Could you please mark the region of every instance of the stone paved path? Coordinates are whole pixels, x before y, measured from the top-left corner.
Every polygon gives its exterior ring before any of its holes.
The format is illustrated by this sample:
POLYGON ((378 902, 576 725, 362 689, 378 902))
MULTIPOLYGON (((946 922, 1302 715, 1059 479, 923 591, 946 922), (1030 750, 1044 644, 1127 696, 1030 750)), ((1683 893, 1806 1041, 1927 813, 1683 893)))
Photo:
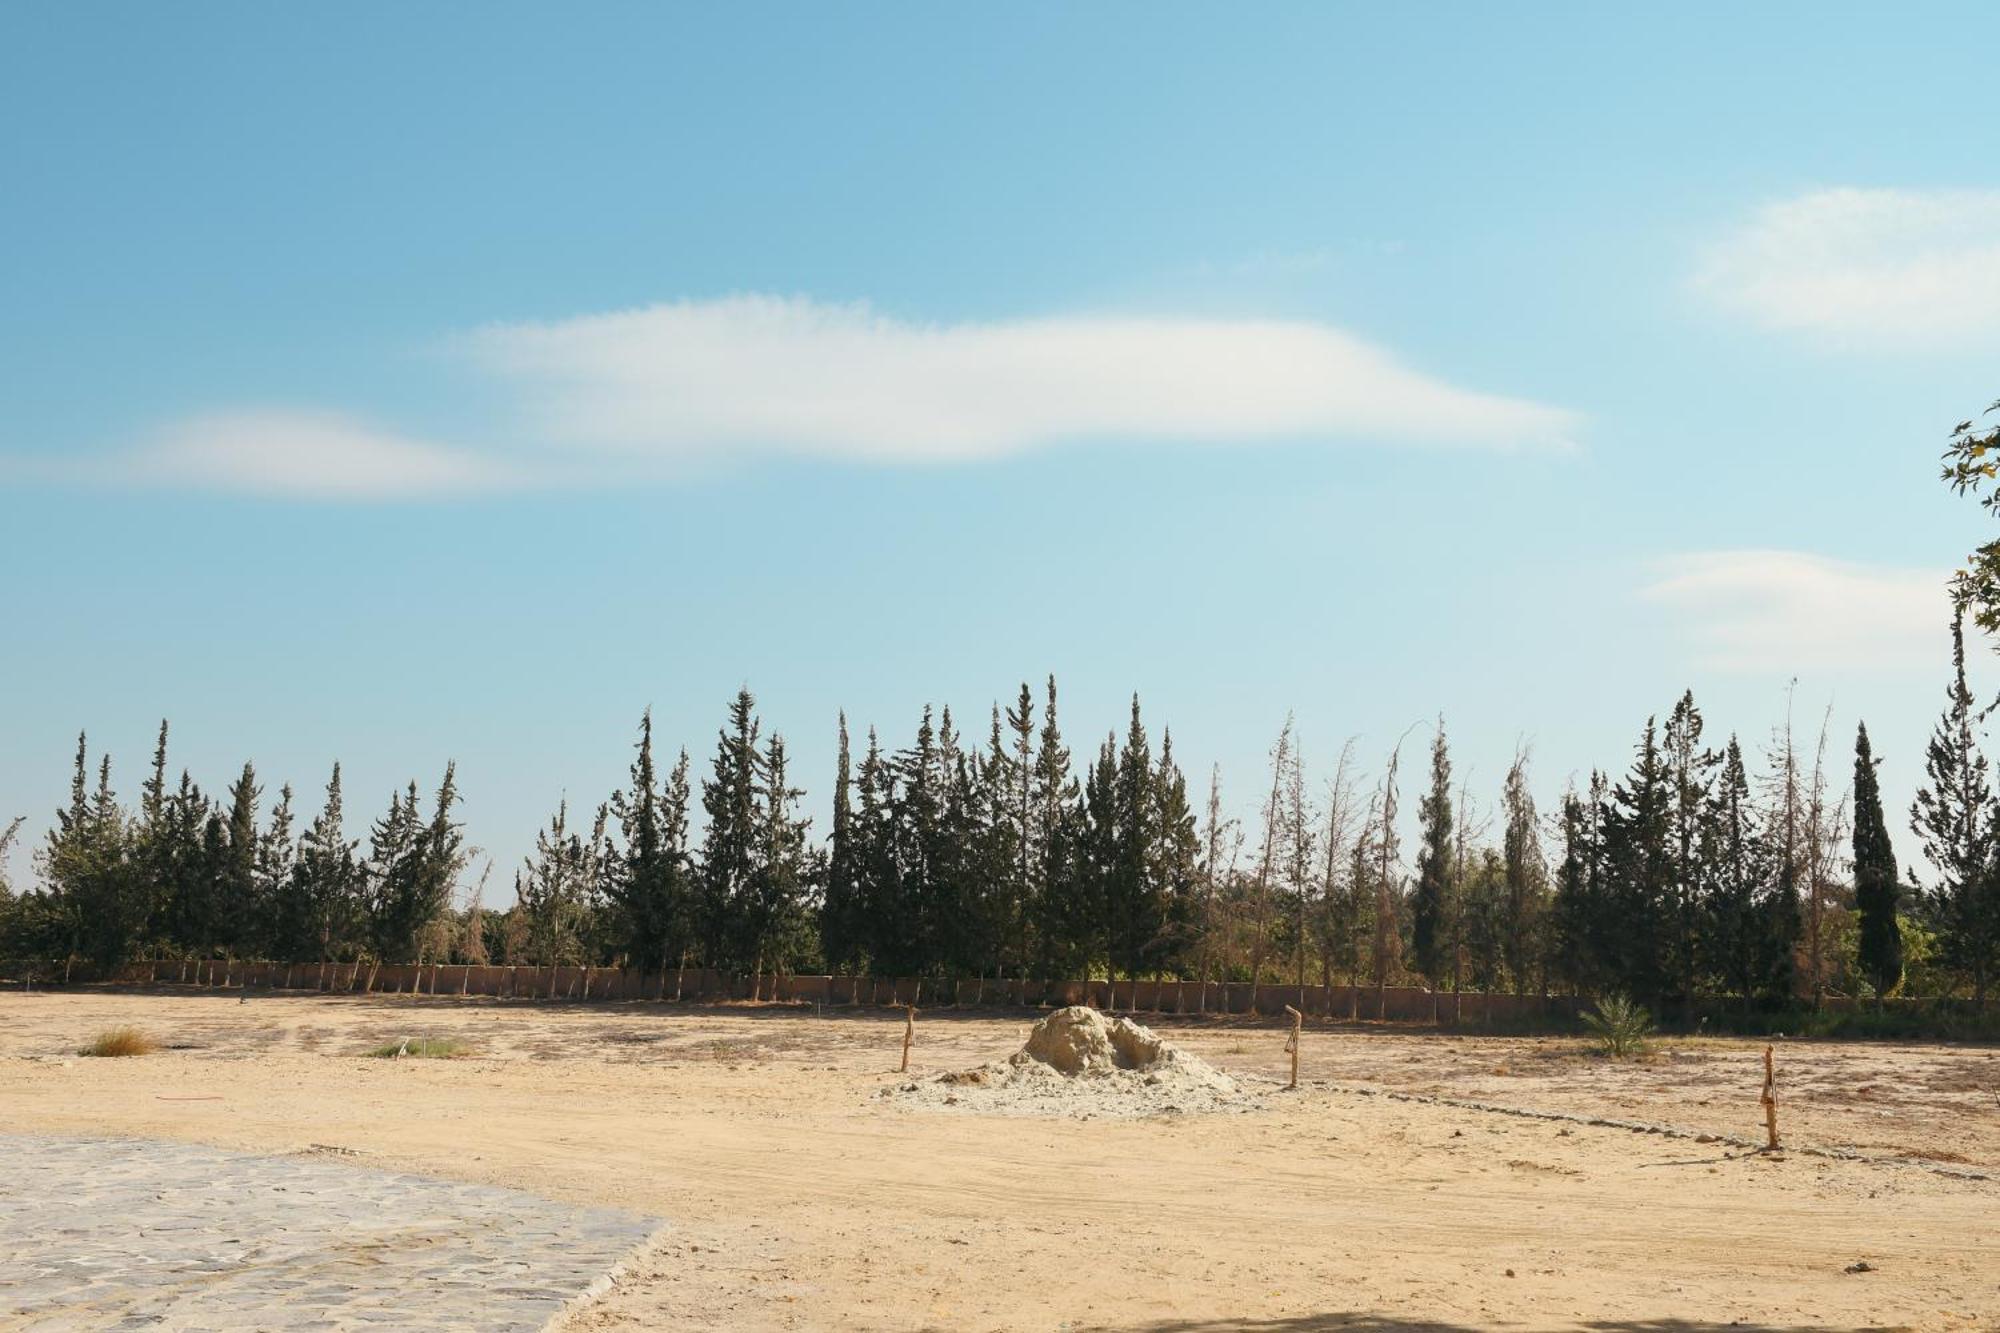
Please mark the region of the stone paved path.
POLYGON ((659 1226, 658 1220, 609 1209, 578 1208, 517 1192, 384 1172, 316 1156, 261 1157, 184 1144, 130 1140, 93 1140, 0 1134, 0 1330, 320 1331, 349 1330, 538 1330, 594 1285, 659 1226))

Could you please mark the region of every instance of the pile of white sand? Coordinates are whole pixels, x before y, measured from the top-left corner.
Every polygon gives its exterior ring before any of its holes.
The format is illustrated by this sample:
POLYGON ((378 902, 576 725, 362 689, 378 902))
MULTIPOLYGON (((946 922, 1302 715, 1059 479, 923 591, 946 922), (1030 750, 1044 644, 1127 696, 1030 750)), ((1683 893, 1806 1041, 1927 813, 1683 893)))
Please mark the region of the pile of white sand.
POLYGON ((1007 1059, 885 1089, 882 1095, 923 1105, 989 1113, 1070 1116, 1140 1116, 1247 1109, 1256 1100, 1232 1078, 1129 1019, 1109 1018, 1091 1007, 1074 1006, 1051 1013, 1034 1026, 1021 1050, 1007 1059))

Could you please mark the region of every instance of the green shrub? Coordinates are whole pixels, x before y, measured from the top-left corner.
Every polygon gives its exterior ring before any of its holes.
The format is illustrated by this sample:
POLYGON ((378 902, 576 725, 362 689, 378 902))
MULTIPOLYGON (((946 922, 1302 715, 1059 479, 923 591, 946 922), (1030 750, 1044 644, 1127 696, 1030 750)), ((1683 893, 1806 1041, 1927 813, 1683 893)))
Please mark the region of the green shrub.
POLYGON ((1643 1052, 1653 1031, 1653 1025, 1647 1010, 1624 995, 1614 993, 1598 1000, 1595 1012, 1582 1015, 1583 1021, 1610 1057, 1620 1060, 1643 1052))
POLYGON ((469 1054, 470 1049, 467 1043, 456 1038, 444 1037, 421 1037, 404 1039, 383 1044, 367 1052, 367 1057, 388 1059, 407 1058, 450 1059, 469 1054))

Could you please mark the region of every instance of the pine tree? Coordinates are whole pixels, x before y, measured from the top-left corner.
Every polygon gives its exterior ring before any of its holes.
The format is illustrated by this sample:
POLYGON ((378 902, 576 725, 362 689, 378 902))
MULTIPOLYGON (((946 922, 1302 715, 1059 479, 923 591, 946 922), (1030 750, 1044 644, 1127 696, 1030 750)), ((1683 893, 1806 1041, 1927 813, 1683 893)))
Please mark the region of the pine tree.
POLYGON ((1421 844, 1417 860, 1417 878, 1411 906, 1413 959, 1417 971, 1435 988, 1440 987, 1453 970, 1452 945, 1455 903, 1451 900, 1454 877, 1453 839, 1454 829, 1450 789, 1451 768, 1442 717, 1433 736, 1430 791, 1420 800, 1418 811, 1421 844))
POLYGON ((1947 693, 1947 706, 1926 749, 1925 782, 1919 789, 1910 816, 1927 862, 1935 869, 1936 883, 1925 897, 1937 931, 1941 962, 1967 979, 1981 1004, 1993 977, 2000 974, 2000 890, 1995 876, 1996 822, 1987 761, 1975 744, 1975 706, 1966 678, 1962 611, 1957 611, 1952 622, 1954 677, 1947 693))
POLYGON ((1892 994, 1903 980, 1902 939, 1897 919, 1898 871, 1882 808, 1877 770, 1864 722, 1857 729, 1853 786, 1855 815, 1852 845, 1855 898, 1860 918, 1858 951, 1860 968, 1880 997, 1892 994))

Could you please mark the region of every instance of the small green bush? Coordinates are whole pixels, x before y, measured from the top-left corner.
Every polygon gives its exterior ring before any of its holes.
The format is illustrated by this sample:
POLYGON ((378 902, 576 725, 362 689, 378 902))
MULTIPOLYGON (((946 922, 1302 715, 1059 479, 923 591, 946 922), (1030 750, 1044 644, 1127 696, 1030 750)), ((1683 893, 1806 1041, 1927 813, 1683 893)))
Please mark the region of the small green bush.
POLYGON ((367 1052, 367 1057, 388 1059, 403 1058, 446 1059, 455 1058, 468 1054, 470 1049, 467 1043, 456 1038, 444 1037, 419 1037, 386 1043, 367 1052))
POLYGON ((1623 1059, 1643 1052, 1654 1029, 1649 1013, 1624 995, 1614 993, 1598 1000, 1595 1012, 1583 1014, 1582 1020, 1599 1042, 1606 1054, 1615 1059, 1623 1059))

